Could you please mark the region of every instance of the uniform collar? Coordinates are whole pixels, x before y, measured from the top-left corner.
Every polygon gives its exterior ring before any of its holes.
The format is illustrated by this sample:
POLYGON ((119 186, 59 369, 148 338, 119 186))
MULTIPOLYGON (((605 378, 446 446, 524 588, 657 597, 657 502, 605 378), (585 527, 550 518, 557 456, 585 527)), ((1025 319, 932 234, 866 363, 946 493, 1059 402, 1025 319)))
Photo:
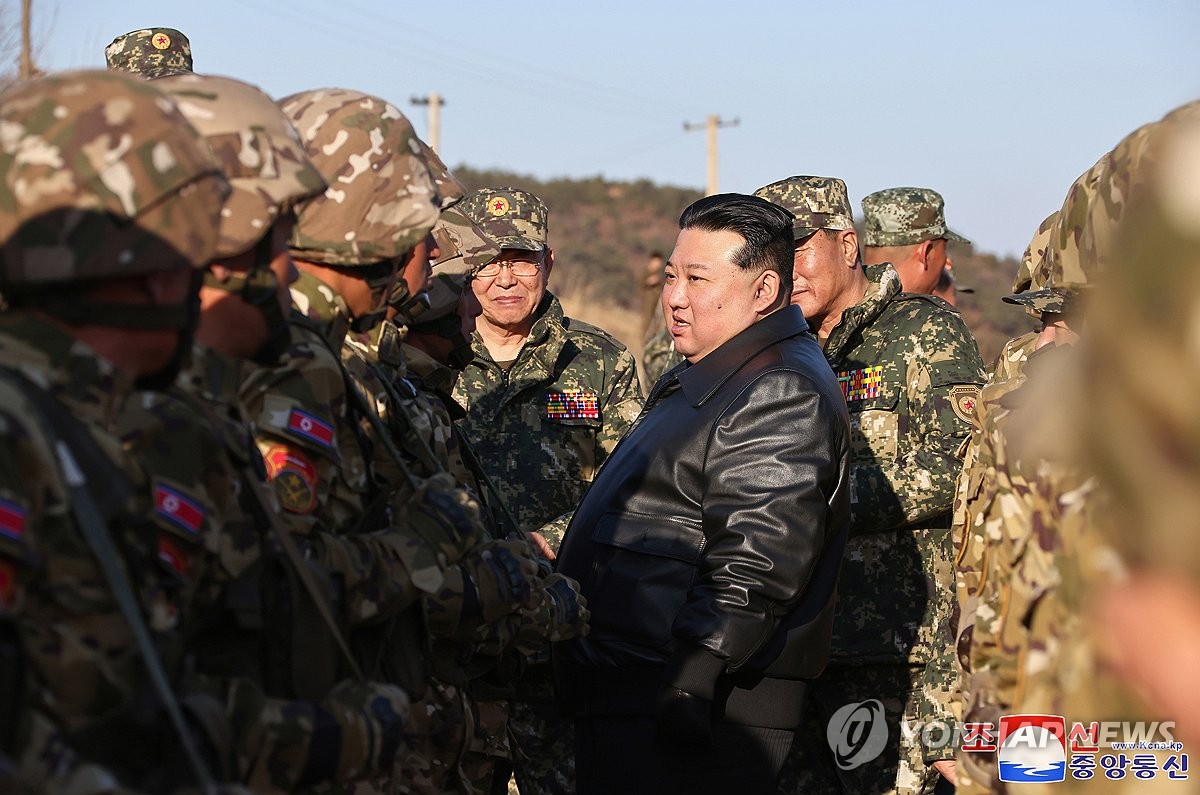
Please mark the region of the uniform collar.
POLYGON ((864 273, 869 282, 862 298, 858 303, 844 311, 842 317, 825 342, 824 347, 826 358, 835 362, 851 343, 856 331, 871 324, 882 312, 895 296, 901 292, 901 281, 897 272, 889 262, 876 265, 863 265, 864 273))
POLYGON ((692 407, 700 406, 749 361, 765 349, 782 340, 803 334, 809 327, 798 307, 789 305, 763 318, 721 345, 695 364, 682 363, 667 373, 676 379, 692 407))
MULTIPOLYGON (((517 356, 519 360, 528 350, 528 354, 537 364, 537 369, 543 372, 552 373, 560 353, 566 342, 565 316, 559 299, 547 290, 535 313, 535 319, 528 337, 517 356)), ((473 334, 472 346, 475 357, 484 361, 494 362, 478 331, 473 334)))
POLYGON ((294 308, 319 329, 334 351, 340 350, 350 327, 350 312, 343 298, 328 284, 308 272, 301 271, 297 280, 291 285, 290 290, 294 308))

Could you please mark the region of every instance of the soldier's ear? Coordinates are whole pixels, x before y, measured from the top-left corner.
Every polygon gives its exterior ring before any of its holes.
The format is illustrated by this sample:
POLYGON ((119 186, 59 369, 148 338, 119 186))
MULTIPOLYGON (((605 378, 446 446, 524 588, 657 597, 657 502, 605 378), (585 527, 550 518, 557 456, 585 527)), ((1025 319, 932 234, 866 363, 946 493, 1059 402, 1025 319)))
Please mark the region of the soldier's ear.
POLYGON ((859 247, 856 230, 848 229, 840 232, 837 239, 841 246, 844 259, 852 268, 857 264, 859 247))
POLYGON ((553 249, 547 248, 545 250, 543 262, 543 270, 546 278, 549 278, 554 262, 554 254, 553 249))

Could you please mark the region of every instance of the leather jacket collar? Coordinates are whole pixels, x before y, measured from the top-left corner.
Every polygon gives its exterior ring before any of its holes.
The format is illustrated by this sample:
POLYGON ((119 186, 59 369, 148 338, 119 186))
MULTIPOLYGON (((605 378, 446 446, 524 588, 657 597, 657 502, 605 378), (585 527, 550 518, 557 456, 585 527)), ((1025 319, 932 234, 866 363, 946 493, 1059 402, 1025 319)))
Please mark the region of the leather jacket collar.
MULTIPOLYGON (((799 307, 790 305, 772 313, 727 341, 695 364, 685 361, 671 370, 658 384, 664 386, 676 379, 692 407, 700 406, 720 389, 722 385, 750 360, 764 349, 781 340, 805 333, 809 327, 799 307)), ((653 393, 647 403, 648 407, 656 398, 653 393)), ((655 393, 662 393, 656 387, 655 393)))

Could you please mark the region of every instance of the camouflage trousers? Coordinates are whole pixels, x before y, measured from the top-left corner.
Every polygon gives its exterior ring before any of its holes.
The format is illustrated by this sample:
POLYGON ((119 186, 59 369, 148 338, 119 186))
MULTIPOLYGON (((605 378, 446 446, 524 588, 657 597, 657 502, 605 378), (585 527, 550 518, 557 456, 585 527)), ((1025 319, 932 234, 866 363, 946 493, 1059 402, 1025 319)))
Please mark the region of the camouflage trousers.
POLYGON ((558 715, 551 671, 548 664, 531 666, 523 677, 519 690, 519 701, 513 702, 509 724, 511 733, 517 745, 514 763, 517 786, 521 795, 573 795, 575 789, 574 729, 572 720, 558 715))
MULTIPOLYGON (((508 738, 510 701, 473 701, 472 706, 476 719, 475 732, 464 756, 462 767, 466 779, 475 792, 486 795, 492 791, 494 775, 497 771, 497 763, 511 761, 512 749, 508 738)), ((511 768, 508 764, 499 764, 506 775, 511 768)))
POLYGON ((475 734, 475 719, 467 699, 460 688, 432 681, 421 701, 412 704, 406 750, 400 756, 395 777, 398 781, 397 792, 407 795, 443 795, 447 793, 461 793, 471 795, 472 791, 462 771, 462 764, 469 740, 475 734))
MULTIPOLYGON (((956 757, 957 792, 966 794, 1004 792, 1004 785, 998 779, 998 763, 995 753, 959 751, 956 757)), ((1011 690, 1002 695, 994 685, 995 678, 990 671, 974 672, 969 679, 969 687, 964 689, 963 722, 990 722, 997 726, 1001 712, 1010 711, 1001 708, 998 699, 1002 697, 1009 704, 1012 700, 1011 690)))
POLYGON ((832 666, 810 686, 804 717, 780 777, 780 792, 785 795, 819 793, 922 795, 933 792, 940 776, 925 760, 919 740, 905 741, 901 727, 902 718, 916 723, 921 702, 919 686, 923 668, 904 665, 871 665, 867 666, 832 666), (861 754, 851 754, 849 759, 837 760, 830 740, 830 723, 835 713, 844 706, 873 700, 880 702, 884 708, 863 731, 876 741, 866 740, 861 754))

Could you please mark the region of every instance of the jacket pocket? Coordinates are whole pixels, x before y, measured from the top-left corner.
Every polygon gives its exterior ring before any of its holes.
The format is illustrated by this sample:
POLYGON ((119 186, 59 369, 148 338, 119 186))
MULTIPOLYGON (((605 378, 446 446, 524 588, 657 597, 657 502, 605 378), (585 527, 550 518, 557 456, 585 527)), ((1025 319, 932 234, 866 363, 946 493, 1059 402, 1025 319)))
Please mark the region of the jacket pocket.
POLYGON ((616 637, 626 642, 655 649, 668 654, 673 644, 672 627, 676 616, 686 601, 697 572, 697 567, 704 545, 704 536, 699 527, 665 517, 630 513, 606 513, 599 519, 592 534, 598 555, 593 567, 595 574, 594 587, 588 595, 593 614, 593 634, 616 637))
POLYGON ((894 460, 898 453, 899 418, 897 408, 899 402, 900 386, 884 387, 879 397, 851 402, 848 405, 852 435, 851 440, 853 459, 856 464, 882 463, 894 460))

